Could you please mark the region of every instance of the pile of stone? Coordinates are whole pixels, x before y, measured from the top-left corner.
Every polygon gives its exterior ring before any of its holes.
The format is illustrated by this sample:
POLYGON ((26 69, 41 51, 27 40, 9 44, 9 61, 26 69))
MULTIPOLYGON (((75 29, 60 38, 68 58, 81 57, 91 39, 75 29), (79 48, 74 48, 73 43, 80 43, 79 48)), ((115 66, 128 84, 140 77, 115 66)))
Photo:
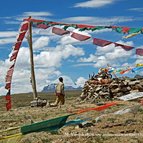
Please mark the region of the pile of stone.
POLYGON ((87 81, 86 81, 82 90, 82 92, 79 99, 78 100, 83 102, 87 101, 91 103, 99 102, 101 100, 111 100, 118 97, 129 94, 130 93, 135 91, 139 92, 143 92, 143 78, 115 78, 111 79, 101 79, 100 82, 96 79, 90 79, 87 81))

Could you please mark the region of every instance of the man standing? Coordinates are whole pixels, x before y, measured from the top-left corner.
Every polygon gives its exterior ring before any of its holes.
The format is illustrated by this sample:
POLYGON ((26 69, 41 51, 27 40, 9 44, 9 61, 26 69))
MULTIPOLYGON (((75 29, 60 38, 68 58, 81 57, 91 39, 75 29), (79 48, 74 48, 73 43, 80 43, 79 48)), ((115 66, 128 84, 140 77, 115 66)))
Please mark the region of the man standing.
POLYGON ((61 76, 59 79, 58 85, 57 83, 55 91, 56 95, 56 100, 54 104, 56 107, 59 103, 60 107, 62 105, 64 105, 65 101, 65 97, 64 86, 63 79, 61 76))

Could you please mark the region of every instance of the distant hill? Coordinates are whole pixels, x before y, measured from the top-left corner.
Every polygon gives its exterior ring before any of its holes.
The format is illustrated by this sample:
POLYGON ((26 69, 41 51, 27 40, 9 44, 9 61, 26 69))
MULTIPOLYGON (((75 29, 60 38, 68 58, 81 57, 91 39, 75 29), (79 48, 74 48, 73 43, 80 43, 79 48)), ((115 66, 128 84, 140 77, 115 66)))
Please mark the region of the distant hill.
POLYGON ((134 76, 134 78, 139 79, 143 79, 143 76, 138 74, 134 76))
MULTIPOLYGON (((42 91, 40 91, 45 93, 46 92, 54 92, 55 90, 55 84, 51 84, 49 85, 44 87, 42 91)), ((82 90, 82 87, 77 87, 77 88, 70 86, 65 86, 65 91, 79 90, 82 90)))

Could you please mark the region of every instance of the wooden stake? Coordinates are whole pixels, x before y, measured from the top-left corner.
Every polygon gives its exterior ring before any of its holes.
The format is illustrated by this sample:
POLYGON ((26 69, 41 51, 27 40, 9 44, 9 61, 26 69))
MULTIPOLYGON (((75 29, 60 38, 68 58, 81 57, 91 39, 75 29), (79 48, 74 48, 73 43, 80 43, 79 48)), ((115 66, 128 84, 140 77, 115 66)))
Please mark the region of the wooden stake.
MULTIPOLYGON (((33 97, 34 99, 37 98, 36 82, 35 77, 34 67, 33 52, 32 37, 32 26, 30 20, 29 22, 29 35, 28 40, 30 51, 30 56, 31 70, 31 82, 33 90, 33 97)), ((29 19, 31 18, 30 16, 29 19)))

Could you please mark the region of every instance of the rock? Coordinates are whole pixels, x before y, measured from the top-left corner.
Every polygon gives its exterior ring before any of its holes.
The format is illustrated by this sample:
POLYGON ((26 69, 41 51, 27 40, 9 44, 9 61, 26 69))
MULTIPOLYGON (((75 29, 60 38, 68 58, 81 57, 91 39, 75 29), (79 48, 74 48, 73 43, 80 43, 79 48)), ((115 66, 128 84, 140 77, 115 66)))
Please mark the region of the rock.
POLYGON ((138 80, 134 81, 131 81, 127 84, 130 85, 134 85, 140 83, 140 81, 138 80))
MULTIPOLYGON (((101 100, 101 102, 103 98, 108 99, 106 98, 113 99, 118 99, 115 97, 119 97, 130 93, 133 92, 137 91, 138 92, 143 92, 143 79, 131 78, 117 78, 115 79, 110 80, 110 82, 108 82, 105 84, 99 83, 97 79, 91 80, 86 81, 84 86, 82 90, 82 92, 80 96, 80 100, 85 101, 83 102, 87 101, 91 103, 94 103, 101 100)), ((101 79, 104 80, 105 82, 105 79, 101 79)))
POLYGON ((102 88, 102 86, 98 86, 95 90, 97 92, 99 92, 102 88))
POLYGON ((121 89, 119 88, 115 88, 117 89, 112 90, 111 89, 112 93, 116 93, 120 92, 121 89))
POLYGON ((82 125, 82 127, 89 127, 94 126, 94 124, 90 122, 83 122, 82 125))

